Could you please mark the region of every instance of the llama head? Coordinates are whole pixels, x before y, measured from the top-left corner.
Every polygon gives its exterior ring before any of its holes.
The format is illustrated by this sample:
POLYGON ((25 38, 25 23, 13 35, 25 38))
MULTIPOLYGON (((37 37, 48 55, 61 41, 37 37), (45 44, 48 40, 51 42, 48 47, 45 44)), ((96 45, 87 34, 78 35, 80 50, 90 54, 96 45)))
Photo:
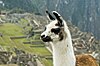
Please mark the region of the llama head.
POLYGON ((64 21, 60 14, 58 12, 54 11, 52 12, 53 14, 56 18, 52 18, 54 17, 47 11, 46 12, 47 16, 50 22, 49 24, 45 26, 45 30, 44 31, 41 35, 41 39, 45 42, 56 42, 61 41, 66 37, 65 34, 66 36, 64 29, 64 21))

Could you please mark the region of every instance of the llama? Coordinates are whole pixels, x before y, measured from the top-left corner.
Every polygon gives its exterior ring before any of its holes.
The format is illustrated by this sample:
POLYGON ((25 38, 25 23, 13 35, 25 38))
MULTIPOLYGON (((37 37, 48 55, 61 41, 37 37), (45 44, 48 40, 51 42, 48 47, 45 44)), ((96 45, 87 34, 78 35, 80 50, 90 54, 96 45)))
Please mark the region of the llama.
POLYGON ((46 12, 47 16, 50 22, 49 24, 45 26, 45 30, 44 31, 41 35, 41 40, 44 42, 49 42, 51 44, 53 51, 53 66, 91 66, 89 65, 93 66, 97 66, 96 61, 92 56, 88 55, 79 55, 75 56, 72 44, 72 40, 71 37, 70 32, 67 25, 65 21, 58 12, 54 11, 52 12, 55 17, 56 18, 52 17, 52 16, 47 10, 46 12))

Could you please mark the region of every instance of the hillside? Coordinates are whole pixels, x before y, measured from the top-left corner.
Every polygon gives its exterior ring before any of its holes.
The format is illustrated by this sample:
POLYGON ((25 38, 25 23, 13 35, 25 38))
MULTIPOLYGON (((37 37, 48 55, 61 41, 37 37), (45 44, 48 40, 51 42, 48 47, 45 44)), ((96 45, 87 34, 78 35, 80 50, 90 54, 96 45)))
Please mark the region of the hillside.
MULTIPOLYGON (((51 55, 49 51, 43 46, 45 45, 40 44, 36 43, 38 44, 34 44, 35 42, 39 42, 40 40, 39 39, 35 40, 32 40, 34 43, 32 45, 30 44, 25 44, 22 42, 28 42, 30 41, 25 38, 26 37, 21 38, 17 38, 15 37, 25 36, 25 34, 23 34, 22 29, 23 28, 20 28, 18 25, 14 24, 8 23, 0 25, 0 32, 2 35, 0 38, 0 47, 3 49, 0 49, 0 54, 2 50, 3 51, 13 52, 12 56, 14 57, 18 55, 19 55, 20 58, 22 56, 23 57, 21 54, 18 54, 21 53, 26 52, 23 54, 27 56, 28 53, 30 55, 31 54, 33 58, 34 56, 32 55, 36 55, 39 56, 37 55, 45 57, 47 55, 51 55), (15 52, 18 51, 20 52, 18 53, 15 52)), ((52 62, 49 60, 47 60, 43 58, 42 59, 40 58, 45 66, 45 64, 48 66, 52 66, 48 63, 52 62)), ((0 59, 0 64, 4 64, 4 62, 1 63, 2 60, 3 62, 3 58, 1 61, 0 59)), ((15 60, 10 62, 11 63, 16 63, 14 61, 16 60, 12 59, 15 60)), ((19 62, 21 59, 18 61, 17 60, 17 64, 19 62)), ((24 64, 26 63, 25 61, 24 64)), ((29 59, 28 57, 27 59, 29 59)))
MULTIPOLYGON (((40 39, 40 33, 43 31, 44 27, 48 22, 47 18, 45 16, 37 15, 36 15, 32 13, 10 13, 12 14, 8 13, 10 14, 2 15, 0 17, 0 40, 1 50, 0 54, 2 59, 0 63, 1 64, 8 64, 6 63, 16 64, 20 65, 20 64, 24 65, 28 63, 26 62, 37 64, 38 59, 43 65, 49 66, 52 66, 52 57, 51 53, 44 47, 49 47, 52 51, 52 48, 48 45, 44 44, 40 39), (12 58, 9 60, 8 56, 12 58), (5 56, 5 54, 6 53, 9 55, 5 56)), ((72 36, 72 40, 74 48, 75 54, 85 54, 83 53, 91 54, 95 57, 98 63, 100 63, 100 41, 96 40, 93 34, 88 32, 83 32, 77 27, 70 22, 66 21, 71 32, 72 36)))
POLYGON ((18 8, 16 9, 21 9, 28 12, 35 11, 34 9, 36 9, 31 2, 31 0, 23 0, 25 1, 21 0, 1 0, 1 4, 0 5, 1 9, 0 10, 3 9, 7 9, 5 10, 9 9, 8 10, 15 9, 18 8), (23 3, 23 4, 22 5, 22 3, 23 3), (30 7, 30 8, 29 9, 29 7, 30 7))
POLYGON ((99 20, 100 16, 100 0, 0 0, 0 10, 4 9, 7 10, 11 10, 11 11, 13 10, 11 9, 20 11, 25 12, 33 12, 40 15, 44 15, 46 9, 50 10, 51 11, 55 10, 59 12, 64 18, 65 19, 72 22, 73 24, 77 26, 83 31, 88 32, 92 32, 94 35, 96 39, 100 39, 100 34, 99 36, 100 32, 100 21, 99 23, 100 19, 99 20))

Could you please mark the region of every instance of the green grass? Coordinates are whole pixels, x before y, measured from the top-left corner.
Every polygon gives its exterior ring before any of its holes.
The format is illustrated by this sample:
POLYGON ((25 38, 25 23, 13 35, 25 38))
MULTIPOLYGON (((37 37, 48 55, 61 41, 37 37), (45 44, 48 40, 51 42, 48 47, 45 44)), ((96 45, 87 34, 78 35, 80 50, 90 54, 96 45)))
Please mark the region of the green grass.
POLYGON ((52 60, 50 60, 42 59, 41 62, 42 62, 46 65, 44 66, 53 66, 53 64, 52 60))
MULTIPOLYGON (((36 44, 38 45, 34 44, 33 45, 27 44, 23 44, 24 41, 29 41, 25 38, 17 39, 12 39, 11 41, 10 37, 15 36, 23 36, 24 34, 22 32, 22 28, 21 28, 18 26, 14 24, 6 23, 7 24, 2 24, 4 25, 0 26, 0 33, 4 34, 3 35, 3 37, 0 37, 0 45, 2 46, 9 51, 13 51, 12 50, 13 47, 17 47, 18 49, 23 50, 28 53, 40 55, 44 56, 42 55, 51 55, 51 53, 44 47, 29 47, 32 46, 39 46, 40 45, 41 46, 43 44, 36 44)), ((42 61, 44 65, 45 63, 45 66, 52 66, 52 60, 50 60, 42 59, 41 63, 42 61)), ((39 39, 37 40, 30 40, 33 41, 37 41, 35 42, 41 41, 39 39)))
POLYGON ((6 23, 8 24, 5 24, 1 26, 0 27, 0 32, 4 34, 6 36, 16 36, 14 35, 19 36, 23 35, 22 31, 22 27, 21 29, 18 25, 17 27, 15 24, 6 23))

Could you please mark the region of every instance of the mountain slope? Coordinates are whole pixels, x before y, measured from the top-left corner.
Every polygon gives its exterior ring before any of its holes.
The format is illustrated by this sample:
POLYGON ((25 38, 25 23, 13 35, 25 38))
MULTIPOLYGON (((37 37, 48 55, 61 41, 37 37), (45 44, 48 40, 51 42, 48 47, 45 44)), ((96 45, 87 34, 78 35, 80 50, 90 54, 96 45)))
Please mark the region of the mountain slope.
POLYGON ((65 19, 70 21, 75 25, 79 27, 82 31, 91 32, 94 34, 97 39, 100 39, 100 25, 99 27, 100 23, 100 0, 0 0, 5 4, 4 7, 3 7, 0 2, 0 7, 10 9, 20 8, 21 9, 28 12, 32 12, 44 15, 45 14, 45 10, 47 9, 51 11, 55 10, 59 12, 64 18, 65 19))

